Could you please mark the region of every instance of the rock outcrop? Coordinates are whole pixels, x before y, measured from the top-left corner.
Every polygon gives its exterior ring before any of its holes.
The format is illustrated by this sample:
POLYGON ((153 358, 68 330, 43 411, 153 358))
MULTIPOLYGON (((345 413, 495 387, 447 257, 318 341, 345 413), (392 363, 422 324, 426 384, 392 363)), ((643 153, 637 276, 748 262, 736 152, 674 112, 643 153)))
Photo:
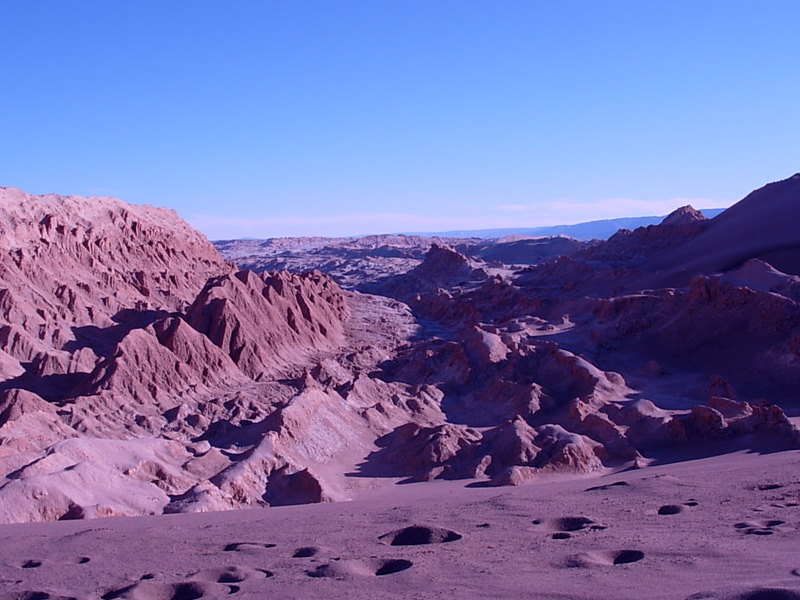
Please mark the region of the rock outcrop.
MULTIPOLYGON (((266 421, 276 407, 293 396, 292 384, 275 384, 271 392, 258 386, 256 380, 295 373, 312 365, 312 357, 340 350, 348 308, 342 290, 319 272, 305 275, 233 273, 208 242, 168 210, 126 205, 114 199, 27 195, 17 190, 3 189, 0 210, 0 426, 0 504, 7 508, 0 516, 5 521, 159 513, 180 503, 179 499, 227 469, 233 461, 212 447, 198 448, 196 440, 206 437, 218 444, 256 447, 261 434, 253 420, 266 421), (143 457, 138 448, 162 449, 143 457)), ((277 504, 298 493, 291 481, 307 490, 308 468, 288 461, 296 441, 281 450, 282 479, 276 475, 270 498, 277 504)), ((215 508, 230 508, 264 500, 265 487, 234 498, 217 487, 215 508)), ((284 433, 300 426, 295 423, 278 429, 284 433)), ((332 499, 336 494, 320 494, 318 499, 332 499)))
POLYGON ((318 271, 296 276, 285 271, 258 275, 250 271, 242 271, 235 274, 225 275, 212 279, 189 308, 186 316, 189 323, 219 347, 252 379, 259 380, 273 376, 289 367, 307 362, 309 354, 336 348, 342 343, 342 322, 347 316, 346 302, 340 288, 318 271))
POLYGON ((651 265, 651 269, 665 271, 664 275, 653 282, 672 284, 681 284, 694 275, 732 269, 752 258, 763 260, 779 270, 794 275, 800 275, 800 233, 794 225, 798 210, 800 194, 800 172, 787 179, 768 184, 754 191, 739 202, 711 220, 701 235, 663 255, 651 265))
POLYGON ((692 207, 687 205, 677 209, 664 218, 661 223, 631 230, 622 229, 605 242, 577 253, 578 258, 604 262, 615 265, 623 265, 628 268, 642 267, 647 268, 647 262, 655 260, 673 248, 680 247, 703 232, 709 225, 710 221, 692 207))
MULTIPOLYGON (((15 189, 0 192, 0 522, 219 510, 348 499, 364 482, 476 479, 486 485, 517 485, 563 473, 583 475, 645 464, 650 456, 681 449, 681 456, 746 447, 773 450, 800 446, 800 433, 780 407, 793 405, 800 378, 800 278, 791 270, 795 233, 781 223, 792 222, 796 178, 760 190, 711 222, 690 207, 680 208, 657 225, 619 233, 604 243, 578 244, 569 240, 472 242, 454 247, 399 235, 340 241, 353 283, 379 296, 344 290, 321 271, 238 271, 220 259, 210 244, 167 210, 129 206, 113 199, 27 195, 15 189), (741 234, 742 223, 762 218, 777 228, 770 245, 759 221, 754 240, 741 234), (535 252, 541 253, 525 270, 505 263, 535 252), (396 261, 386 274, 375 271, 377 260, 396 261), (687 260, 686 248, 707 254, 687 260)), ((276 261, 282 248, 327 260, 335 252, 322 240, 274 241, 276 261)), ((253 244, 227 244, 244 252, 253 244)))

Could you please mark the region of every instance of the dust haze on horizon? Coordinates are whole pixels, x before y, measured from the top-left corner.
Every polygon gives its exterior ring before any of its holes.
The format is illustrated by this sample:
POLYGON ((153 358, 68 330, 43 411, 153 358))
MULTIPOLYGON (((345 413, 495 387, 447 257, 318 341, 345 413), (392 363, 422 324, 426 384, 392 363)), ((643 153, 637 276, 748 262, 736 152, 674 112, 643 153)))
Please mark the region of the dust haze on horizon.
POLYGON ((461 215, 455 206, 451 214, 427 215, 423 214, 370 212, 338 214, 323 216, 299 216, 295 215, 252 217, 218 217, 207 215, 192 215, 187 222, 213 240, 247 238, 322 236, 327 237, 347 237, 376 234, 408 233, 438 233, 452 231, 474 231, 494 229, 519 229, 574 224, 609 219, 632 217, 664 216, 681 206, 688 205, 701 208, 727 208, 734 201, 721 203, 699 198, 679 198, 653 202, 644 202, 628 199, 613 199, 594 202, 542 202, 535 205, 503 205, 492 207, 485 214, 461 215))

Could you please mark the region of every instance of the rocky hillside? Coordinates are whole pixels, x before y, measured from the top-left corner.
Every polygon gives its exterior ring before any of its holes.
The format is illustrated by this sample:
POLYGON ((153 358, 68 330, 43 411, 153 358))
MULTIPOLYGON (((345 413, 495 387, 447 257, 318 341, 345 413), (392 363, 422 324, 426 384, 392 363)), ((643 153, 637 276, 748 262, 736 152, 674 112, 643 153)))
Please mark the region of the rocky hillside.
MULTIPOLYGON (((338 500, 357 496, 362 490, 403 480, 462 479, 474 485, 516 485, 556 473, 590 474, 745 447, 774 450, 798 446, 800 435, 791 420, 800 410, 794 391, 800 380, 800 280, 764 260, 800 242, 785 226, 769 249, 742 234, 723 251, 737 261, 694 262, 684 281, 666 288, 652 285, 660 277, 673 277, 674 258, 727 237, 731 223, 758 223, 757 232, 792 217, 793 180, 766 188, 711 221, 686 206, 656 225, 619 233, 603 243, 584 244, 561 238, 471 243, 402 238, 347 241, 322 253, 319 239, 279 243, 304 268, 295 271, 239 270, 221 259, 212 245, 169 211, 126 205, 114 199, 38 196, 4 188, 0 216, 0 521, 7 522, 217 510, 338 500), (316 263, 336 252, 350 253, 345 271, 316 263), (362 291, 348 291, 313 266, 322 267, 362 291)), ((253 246, 230 242, 227 249, 253 246)))

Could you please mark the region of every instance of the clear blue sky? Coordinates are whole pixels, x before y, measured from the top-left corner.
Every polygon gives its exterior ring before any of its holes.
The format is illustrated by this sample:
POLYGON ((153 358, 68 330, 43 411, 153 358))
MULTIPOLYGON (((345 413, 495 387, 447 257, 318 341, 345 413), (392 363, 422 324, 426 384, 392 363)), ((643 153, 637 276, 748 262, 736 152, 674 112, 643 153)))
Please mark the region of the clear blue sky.
POLYGON ((761 184, 800 172, 800 1, 481 1, 455 0, 111 1, 0 0, 0 185, 20 187, 32 193, 97 194, 173 208, 211 237, 331 234, 539 225, 635 214, 661 214, 687 201, 699 207, 727 206, 761 184))

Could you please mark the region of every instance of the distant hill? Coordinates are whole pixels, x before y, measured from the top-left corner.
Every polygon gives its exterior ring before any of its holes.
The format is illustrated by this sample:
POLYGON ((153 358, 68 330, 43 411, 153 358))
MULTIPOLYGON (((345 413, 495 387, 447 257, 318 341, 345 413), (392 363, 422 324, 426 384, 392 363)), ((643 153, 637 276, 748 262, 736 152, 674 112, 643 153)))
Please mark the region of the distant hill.
MULTIPOLYGON (((569 225, 561 225, 527 228, 506 228, 475 230, 457 230, 442 232, 423 232, 409 233, 408 235, 452 237, 464 238, 469 237, 486 238, 500 238, 510 235, 533 236, 549 236, 566 235, 579 240, 602 239, 607 239, 622 228, 629 229, 657 224, 666 216, 644 216, 599 220, 569 225)), ((724 208, 700 209, 707 218, 713 218, 724 211, 724 208)))
POLYGON ((740 266, 749 259, 759 259, 785 273, 800 275, 800 232, 797 227, 798 205, 800 198, 800 172, 789 178, 768 184, 752 192, 727 210, 718 218, 713 220, 702 234, 683 245, 676 247, 651 265, 652 269, 665 271, 664 277, 671 276, 669 283, 682 284, 694 275, 702 272, 725 271, 740 266))

